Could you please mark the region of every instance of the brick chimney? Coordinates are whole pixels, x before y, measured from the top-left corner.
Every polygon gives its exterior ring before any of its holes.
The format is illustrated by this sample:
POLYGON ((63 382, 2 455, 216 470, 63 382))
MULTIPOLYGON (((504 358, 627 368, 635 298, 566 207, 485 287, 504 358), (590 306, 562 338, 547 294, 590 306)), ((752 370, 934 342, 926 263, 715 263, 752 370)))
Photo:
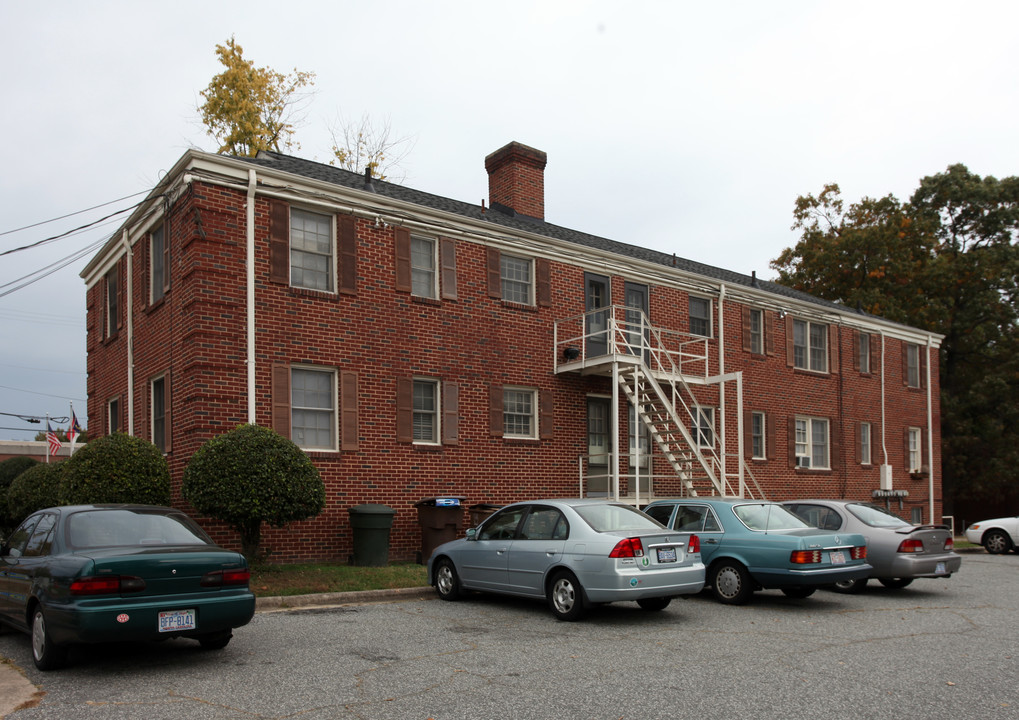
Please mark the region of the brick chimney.
POLYGON ((495 209, 508 208, 519 214, 544 220, 544 171, 547 161, 546 153, 514 141, 485 157, 485 166, 489 176, 489 204, 495 209))

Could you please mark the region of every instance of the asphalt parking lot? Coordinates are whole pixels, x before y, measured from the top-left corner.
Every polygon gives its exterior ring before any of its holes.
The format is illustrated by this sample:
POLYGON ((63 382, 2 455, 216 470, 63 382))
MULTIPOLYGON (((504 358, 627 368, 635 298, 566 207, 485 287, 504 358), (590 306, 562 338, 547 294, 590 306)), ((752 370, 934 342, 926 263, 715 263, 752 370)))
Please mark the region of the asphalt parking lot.
POLYGON ((0 656, 9 657, 42 692, 37 706, 10 713, 10 720, 138 718, 435 718, 819 718, 1019 718, 1019 555, 966 554, 960 574, 946 580, 918 580, 902 591, 889 591, 876 584, 858 597, 821 591, 802 601, 772 591, 758 593, 749 607, 722 607, 705 594, 674 602, 662 613, 646 613, 630 603, 596 608, 581 623, 557 623, 540 603, 478 595, 452 604, 432 598, 259 613, 222 652, 204 652, 189 640, 76 650, 68 670, 38 673, 31 662, 28 636, 0 635, 0 656))

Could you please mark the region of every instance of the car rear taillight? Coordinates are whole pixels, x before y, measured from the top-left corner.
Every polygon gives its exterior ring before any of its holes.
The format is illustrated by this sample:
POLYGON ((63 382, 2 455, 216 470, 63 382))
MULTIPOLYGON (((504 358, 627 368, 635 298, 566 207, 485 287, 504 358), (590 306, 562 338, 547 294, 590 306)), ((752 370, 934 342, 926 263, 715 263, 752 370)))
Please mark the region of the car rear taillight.
POLYGON ((899 544, 898 551, 900 553, 919 553, 924 551, 922 540, 917 539, 906 539, 899 544))
POLYGON ((114 576, 92 576, 77 579, 71 582, 70 589, 72 595, 91 595, 114 594, 137 592, 144 590, 146 586, 145 581, 141 578, 133 576, 114 576))
POLYGON ((206 587, 239 586, 248 585, 250 578, 250 570, 247 568, 220 570, 209 572, 203 575, 199 585, 206 587))
POLYGON ((610 553, 609 558, 627 558, 642 557, 644 554, 640 538, 629 538, 619 541, 610 553))
POLYGON ((688 544, 688 553, 700 553, 700 543, 698 535, 691 535, 688 544))
POLYGON ((851 549, 851 558, 858 560, 865 560, 867 557, 867 546, 856 546, 851 549))
POLYGON ((950 535, 946 540, 944 547, 944 551, 954 551, 954 540, 950 535))
POLYGON ((791 553, 790 561, 795 564, 805 564, 820 563, 822 554, 820 550, 798 550, 791 553))

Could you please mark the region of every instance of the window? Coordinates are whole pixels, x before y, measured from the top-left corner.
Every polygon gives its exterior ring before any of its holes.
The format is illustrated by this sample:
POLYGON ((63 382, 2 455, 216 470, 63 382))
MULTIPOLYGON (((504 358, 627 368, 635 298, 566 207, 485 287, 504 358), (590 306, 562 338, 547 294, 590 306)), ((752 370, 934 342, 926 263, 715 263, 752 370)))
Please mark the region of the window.
POLYGON ((911 523, 915 525, 919 525, 923 524, 923 506, 915 506, 911 508, 911 523))
POLYGON ((505 437, 528 438, 536 438, 537 419, 536 414, 536 391, 531 389, 509 388, 503 388, 503 425, 505 437))
POLYGON ((609 425, 610 405, 609 401, 603 398, 589 398, 587 404, 588 436, 588 443, 589 465, 608 466, 609 450, 609 425))
POLYGON ((164 231, 165 224, 161 224, 152 231, 150 238, 150 304, 154 304, 163 298, 169 287, 168 243, 164 231))
POLYGON ((423 443, 439 443, 439 382, 434 380, 424 380, 414 379, 413 384, 413 441, 423 443))
POLYGON ((858 335, 858 359, 859 369, 861 373, 871 373, 870 362, 870 355, 871 351, 870 344, 870 335, 865 333, 860 332, 858 335))
POLYGON ((906 362, 906 383, 908 387, 915 388, 921 387, 920 353, 920 349, 919 345, 913 344, 905 344, 906 362))
POLYGON ((120 397, 112 398, 108 403, 108 422, 107 427, 110 434, 120 431, 121 427, 120 402, 120 397))
POLYGON ((918 473, 922 472, 922 429, 915 427, 909 427, 906 434, 907 438, 906 445, 908 473, 918 473))
POLYGON ((751 454, 753 459, 766 459, 766 415, 762 412, 753 412, 751 415, 751 454))
POLYGON ((500 262, 500 271, 502 290, 502 297, 504 301, 522 304, 533 304, 532 295, 532 282, 531 261, 526 259, 502 254, 500 262))
POLYGON ((292 208, 290 214, 290 246, 291 284, 298 287, 316 290, 333 291, 333 251, 332 220, 330 216, 292 208))
POLYGON ((291 440, 303 449, 335 449, 336 427, 336 393, 335 388, 336 376, 335 371, 306 368, 291 368, 291 440))
POLYGON ((118 281, 119 277, 117 265, 106 274, 105 321, 105 337, 110 338, 116 336, 119 326, 119 285, 118 281))
POLYGON ((698 407, 695 411, 696 415, 696 434, 695 438, 698 446, 702 448, 709 448, 714 446, 714 409, 698 407))
POLYGON ((764 354, 764 321, 763 310, 757 309, 750 309, 749 314, 749 338, 750 352, 756 354, 764 354))
POLYGON ((795 417, 794 446, 795 466, 804 468, 829 469, 828 420, 824 419, 795 417))
POLYGON ((630 404, 628 417, 629 437, 629 467, 637 467, 639 458, 639 467, 647 467, 650 453, 650 429, 641 421, 637 418, 634 406, 630 404))
POLYGON ((539 506, 531 509, 527 516, 521 529, 519 540, 538 540, 542 541, 557 540, 565 540, 568 536, 568 523, 559 511, 553 508, 539 506))
POLYGON ((412 294, 420 297, 437 298, 436 246, 436 241, 430 238, 415 236, 411 236, 411 260, 412 294))
POLYGON ((793 367, 819 372, 827 372, 827 349, 828 325, 799 320, 793 320, 793 367))
POLYGON ((163 453, 168 452, 167 393, 166 375, 150 381, 151 395, 151 442, 163 453))
POLYGON ((691 296, 689 299, 689 311, 690 333, 696 335, 711 337, 711 302, 709 299, 691 296))
POLYGON ((871 445, 871 424, 868 422, 862 422, 860 425, 860 464, 869 465, 872 463, 871 445))

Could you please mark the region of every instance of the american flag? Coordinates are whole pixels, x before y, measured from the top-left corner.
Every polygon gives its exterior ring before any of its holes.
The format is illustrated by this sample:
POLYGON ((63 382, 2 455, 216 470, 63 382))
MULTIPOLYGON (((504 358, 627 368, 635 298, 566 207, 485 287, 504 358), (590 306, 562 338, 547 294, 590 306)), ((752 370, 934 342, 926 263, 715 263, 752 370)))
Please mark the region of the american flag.
POLYGON ((55 432, 51 429, 48 419, 47 422, 47 441, 49 445, 49 450, 51 455, 56 455, 62 446, 62 445, 55 432))

